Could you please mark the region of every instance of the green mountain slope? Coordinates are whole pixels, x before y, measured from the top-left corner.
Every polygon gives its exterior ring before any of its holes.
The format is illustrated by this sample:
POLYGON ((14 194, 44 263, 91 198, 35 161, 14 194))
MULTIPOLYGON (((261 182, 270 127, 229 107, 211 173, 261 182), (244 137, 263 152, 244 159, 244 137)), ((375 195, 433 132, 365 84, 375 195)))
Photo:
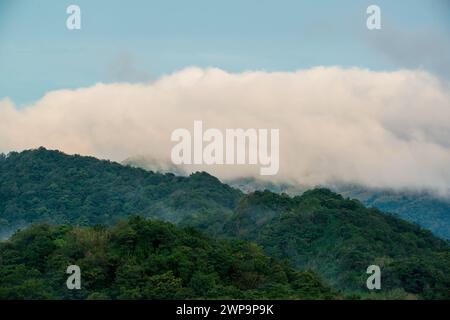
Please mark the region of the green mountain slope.
POLYGON ((0 244, 0 299, 201 299, 329 299, 339 297, 331 288, 323 284, 315 274, 310 272, 299 272, 264 255, 261 249, 255 245, 236 241, 218 241, 207 237, 193 229, 180 229, 169 223, 145 220, 139 217, 135 217, 126 222, 121 222, 113 228, 74 228, 69 226, 51 227, 44 225, 34 226, 16 234, 8 241, 0 244), (68 266, 75 264, 81 268, 81 290, 68 290, 65 284, 68 276, 66 270, 68 266))
POLYGON ((224 233, 229 236, 253 241, 261 245, 269 255, 290 260, 299 268, 313 270, 324 276, 331 283, 337 287, 349 291, 361 291, 367 278, 365 271, 369 265, 379 265, 383 271, 383 290, 389 291, 400 288, 411 294, 417 294, 427 298, 450 299, 450 249, 449 244, 417 226, 381 212, 376 209, 367 209, 358 200, 349 200, 326 189, 315 189, 293 198, 286 195, 279 195, 268 191, 249 194, 242 199, 232 216, 224 226, 224 233))
POLYGON ((160 174, 89 157, 69 156, 57 151, 41 149, 0 156, 0 232, 9 232, 18 226, 25 226, 37 222, 48 222, 53 225, 68 224, 75 226, 113 225, 121 218, 138 215, 174 222, 180 226, 190 226, 199 229, 215 238, 221 237, 252 241, 261 246, 266 254, 277 259, 282 259, 298 270, 313 270, 336 288, 352 294, 363 295, 369 294, 365 282, 368 276, 365 271, 369 265, 376 264, 382 268, 382 291, 372 294, 375 298, 408 296, 435 299, 450 298, 450 249, 449 244, 417 226, 375 209, 367 209, 359 201, 346 199, 326 189, 317 189, 306 192, 301 196, 292 197, 267 191, 244 194, 205 173, 197 173, 187 177, 178 177, 171 174, 160 174))
MULTIPOLYGON (((385 212, 396 214, 401 218, 411 222, 416 223, 430 230, 436 235, 444 239, 450 240, 450 199, 436 195, 430 192, 422 191, 399 191, 387 189, 377 189, 366 187, 360 185, 336 184, 328 187, 332 190, 346 197, 360 200, 366 207, 375 207, 385 212)), ((273 192, 280 193, 284 192, 293 196, 300 195, 309 189, 305 186, 300 186, 286 183, 282 184, 277 184, 265 181, 259 181, 253 178, 243 178, 226 181, 231 186, 239 189, 246 193, 256 191, 260 191, 269 190, 273 192)))
POLYGON ((187 177, 178 177, 172 174, 160 174, 107 161, 101 161, 91 157, 69 156, 57 151, 48 151, 42 148, 18 153, 11 153, 7 156, 0 157, 0 233, 6 234, 34 222, 65 223, 79 225, 109 224, 121 217, 126 217, 132 214, 158 218, 174 222, 207 211, 209 215, 216 213, 222 216, 231 213, 242 193, 222 183, 217 179, 205 173, 197 173, 187 177))
POLYGON ((343 186, 336 189, 338 193, 351 198, 355 198, 359 200, 367 206, 379 208, 382 211, 394 213, 403 219, 416 223, 430 230, 437 235, 445 239, 450 240, 450 199, 437 196, 429 192, 398 191, 390 190, 364 188, 360 186, 343 186))

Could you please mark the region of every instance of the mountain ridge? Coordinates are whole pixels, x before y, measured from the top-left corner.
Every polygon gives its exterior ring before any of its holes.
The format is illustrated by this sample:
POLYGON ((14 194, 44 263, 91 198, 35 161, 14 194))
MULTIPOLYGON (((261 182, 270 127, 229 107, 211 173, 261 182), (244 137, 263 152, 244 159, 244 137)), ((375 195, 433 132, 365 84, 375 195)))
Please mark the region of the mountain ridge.
MULTIPOLYGON (((399 190, 378 188, 365 187, 361 185, 343 184, 336 183, 329 186, 316 186, 330 189, 337 193, 350 198, 357 199, 363 203, 366 207, 375 207, 382 211, 397 215, 403 219, 420 225, 425 228, 430 230, 436 235, 444 239, 450 240, 450 199, 434 194, 428 191, 399 190)), ((275 183, 268 181, 260 181, 254 178, 242 178, 224 181, 231 186, 239 189, 245 193, 256 191, 262 191, 266 189, 278 193, 286 193, 292 196, 301 195, 310 188, 305 186, 297 185, 290 183, 275 183)))
POLYGON ((429 231, 396 217, 372 208, 367 208, 359 201, 346 198, 327 189, 321 188, 306 191, 300 197, 274 193, 267 190, 246 194, 221 182, 216 178, 204 172, 195 173, 188 177, 178 177, 169 173, 161 174, 90 157, 72 156, 42 148, 0 157, 0 229, 22 222, 27 224, 47 222, 56 225, 66 224, 77 226, 114 225, 118 221, 135 215, 172 222, 182 227, 190 227, 198 229, 212 237, 253 242, 260 246, 267 255, 287 262, 299 270, 310 270, 317 273, 336 288, 352 294, 368 293, 365 284, 367 267, 375 263, 384 269, 382 295, 400 291, 400 296, 412 295, 423 298, 436 299, 450 298, 450 248, 448 243, 436 237, 429 231))

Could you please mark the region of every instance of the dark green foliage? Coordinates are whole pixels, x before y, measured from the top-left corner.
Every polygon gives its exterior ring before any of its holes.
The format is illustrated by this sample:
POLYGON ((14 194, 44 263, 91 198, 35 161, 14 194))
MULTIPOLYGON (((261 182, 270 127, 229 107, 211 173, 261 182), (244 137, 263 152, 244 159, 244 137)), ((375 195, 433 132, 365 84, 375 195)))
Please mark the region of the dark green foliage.
POLYGON ((291 260, 299 269, 310 269, 316 271, 338 288, 351 292, 365 292, 366 270, 369 265, 375 264, 381 266, 383 277, 382 293, 397 289, 426 298, 450 299, 450 248, 448 244, 418 226, 401 220, 393 216, 383 214, 376 209, 367 209, 359 201, 346 199, 326 189, 315 189, 293 198, 274 194, 268 191, 255 193, 245 196, 239 204, 234 214, 226 224, 224 230, 229 237, 240 237, 260 244, 270 256, 291 260))
MULTIPOLYGON (((407 190, 398 190, 383 188, 374 188, 358 185, 337 183, 330 186, 333 191, 346 197, 357 199, 361 201, 366 207, 375 207, 382 211, 398 215, 402 219, 418 224, 431 231, 436 235, 444 239, 450 240, 450 198, 447 196, 439 195, 433 192, 413 189, 407 190)), ((279 183, 275 184, 269 181, 263 181, 252 178, 242 178, 227 181, 228 184, 241 190, 247 193, 266 189, 276 193, 281 193, 285 192, 293 196, 302 194, 310 188, 306 186, 283 183, 279 183)))
POLYGON ((0 244, 0 299, 180 299, 207 298, 254 299, 258 298, 285 299, 329 299, 339 297, 336 293, 322 282, 313 272, 299 272, 264 255, 261 249, 255 245, 239 241, 221 241, 213 240, 192 228, 180 229, 169 223, 148 220, 138 217, 133 217, 127 222, 121 221, 114 227, 73 228, 68 226, 52 227, 44 225, 33 226, 16 234, 8 241, 0 244), (73 264, 80 266, 82 273, 82 289, 71 291, 65 287, 67 266, 73 264))
POLYGON ((245 195, 204 172, 185 177, 151 172, 89 157, 72 156, 42 149, 0 156, 0 235, 35 222, 47 222, 51 225, 69 224, 64 227, 35 226, 18 233, 11 241, 3 244, 0 265, 0 291, 2 297, 15 298, 186 298, 190 297, 301 298, 333 297, 328 288, 322 285, 316 274, 347 294, 346 298, 405 298, 450 299, 450 245, 417 226, 375 209, 367 209, 359 201, 347 199, 326 189, 314 189, 296 197, 264 191, 245 195), (75 263, 83 267, 84 291, 76 293, 60 291, 66 277, 63 268, 75 263), (382 292, 368 292, 365 284, 367 267, 372 264, 379 265, 382 271, 382 292), (135 214, 174 222, 186 229, 180 230, 172 225, 154 222, 143 223, 120 223, 112 229, 100 225, 113 225, 120 219, 135 214), (239 242, 222 242, 206 238, 196 228, 217 239, 221 237, 250 241, 260 246, 239 242), (266 255, 293 267, 296 271, 270 259, 266 255), (74 226, 92 226, 88 228, 78 228, 74 226))
POLYGON ((358 186, 344 186, 337 188, 338 192, 350 197, 360 199, 367 207, 376 207, 385 212, 391 212, 396 214, 403 219, 416 223, 432 231, 437 235, 445 239, 450 239, 450 202, 449 198, 440 197, 424 191, 403 191, 371 189, 358 186))
POLYGON ((158 217, 164 220, 176 222, 191 217, 205 210, 219 212, 222 216, 230 213, 243 193, 222 183, 216 178, 204 173, 196 173, 188 177, 178 177, 171 174, 160 174, 107 161, 100 161, 91 157, 69 156, 57 151, 49 151, 41 149, 18 153, 14 152, 5 157, 0 157, 0 235, 35 222, 49 222, 55 224, 88 225, 113 223, 119 218, 126 217, 132 214, 138 214, 148 217, 158 217))

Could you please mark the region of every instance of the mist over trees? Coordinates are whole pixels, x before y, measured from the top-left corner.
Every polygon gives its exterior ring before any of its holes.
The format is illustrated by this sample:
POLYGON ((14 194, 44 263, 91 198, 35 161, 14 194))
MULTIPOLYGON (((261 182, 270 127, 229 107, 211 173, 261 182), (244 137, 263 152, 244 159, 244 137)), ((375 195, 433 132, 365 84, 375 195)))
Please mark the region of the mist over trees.
POLYGON ((313 189, 295 197, 266 191, 245 194, 202 171, 186 177, 158 173, 89 157, 73 156, 42 148, 0 156, 0 232, 6 232, 17 226, 27 227, 0 244, 0 296, 4 298, 105 298, 109 299, 186 298, 245 298, 334 299, 341 298, 450 299, 450 245, 421 227, 375 209, 368 209, 359 201, 346 198, 327 189, 313 189), (76 294, 65 292, 61 287, 66 276, 65 267, 78 262, 86 278, 85 289, 76 294), (367 267, 374 264, 382 269, 382 289, 376 292, 366 289, 367 267))

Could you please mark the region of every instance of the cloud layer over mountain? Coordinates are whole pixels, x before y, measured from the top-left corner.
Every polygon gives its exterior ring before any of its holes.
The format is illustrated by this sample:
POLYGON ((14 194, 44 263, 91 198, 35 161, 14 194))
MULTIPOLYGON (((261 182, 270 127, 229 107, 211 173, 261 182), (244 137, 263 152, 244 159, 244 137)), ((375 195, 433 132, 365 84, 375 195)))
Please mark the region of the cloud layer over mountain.
MULTIPOLYGON (((0 100, 0 152, 18 151, 39 146, 119 161, 134 156, 148 156, 153 163, 165 163, 170 167, 170 152, 175 143, 170 141, 171 132, 178 128, 192 129, 194 120, 203 120, 204 128, 255 128, 280 129, 280 170, 277 176, 268 178, 277 181, 286 181, 312 185, 340 182, 353 182, 375 187, 410 188, 426 188, 448 193, 450 189, 450 89, 448 84, 423 71, 403 70, 392 72, 375 72, 357 68, 320 67, 312 69, 290 72, 269 73, 261 72, 230 73, 217 69, 189 68, 147 84, 129 84, 125 83, 101 84, 86 88, 50 92, 35 104, 19 109, 8 99, 0 100)), ((202 169, 226 179, 259 174, 259 166, 228 166, 193 166, 184 169, 189 171, 202 169)))

